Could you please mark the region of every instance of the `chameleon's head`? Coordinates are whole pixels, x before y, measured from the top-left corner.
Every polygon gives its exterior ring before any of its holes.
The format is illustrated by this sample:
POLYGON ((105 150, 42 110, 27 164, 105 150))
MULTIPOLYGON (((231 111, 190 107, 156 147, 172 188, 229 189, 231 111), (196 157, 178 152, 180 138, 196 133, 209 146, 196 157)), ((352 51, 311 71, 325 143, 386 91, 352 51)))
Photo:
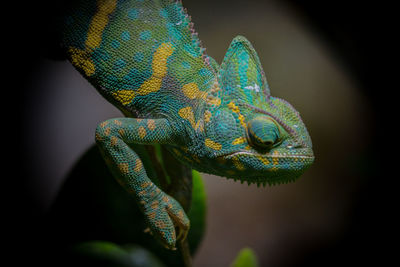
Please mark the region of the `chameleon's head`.
POLYGON ((206 145, 209 149, 208 157, 214 158, 212 166, 215 174, 258 184, 273 184, 291 181, 299 177, 314 161, 311 139, 304 124, 301 119, 299 114, 287 101, 271 96, 267 83, 256 53, 247 40, 242 37, 235 37, 222 64, 218 79, 220 88, 217 97, 221 98, 221 105, 214 111, 206 128, 206 145))

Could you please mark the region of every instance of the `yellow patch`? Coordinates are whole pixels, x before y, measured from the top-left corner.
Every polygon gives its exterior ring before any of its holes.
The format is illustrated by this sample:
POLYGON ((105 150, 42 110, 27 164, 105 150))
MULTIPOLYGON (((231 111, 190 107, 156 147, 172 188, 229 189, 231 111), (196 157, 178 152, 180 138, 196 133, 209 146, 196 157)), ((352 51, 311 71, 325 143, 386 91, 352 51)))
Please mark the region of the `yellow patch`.
POLYGON ((228 106, 234 113, 238 114, 238 118, 240 122, 241 125, 246 129, 247 129, 247 127, 244 116, 240 113, 240 110, 238 106, 236 106, 234 102, 230 102, 228 105, 228 106))
POLYGON ((98 0, 97 3, 98 9, 97 13, 93 17, 91 23, 90 23, 85 44, 87 49, 93 49, 97 48, 100 44, 102 40, 102 35, 105 28, 109 20, 109 16, 114 10, 116 8, 117 2, 116 0, 110 1, 102 0, 98 0))
POLYGON ((114 136, 112 136, 110 142, 111 146, 115 146, 117 144, 118 138, 114 136))
POLYGON ((241 124, 244 128, 248 128, 247 127, 244 116, 243 115, 239 113, 238 116, 238 118, 241 124))
POLYGON ((208 96, 207 99, 207 103, 211 105, 218 106, 221 104, 221 99, 217 97, 212 96, 208 96))
POLYGON ((266 165, 270 164, 270 161, 267 161, 269 160, 261 156, 257 156, 257 159, 261 161, 264 165, 266 165))
POLYGON ((151 219, 154 220, 156 216, 156 212, 151 212, 146 215, 151 219))
POLYGON ((121 172, 121 173, 126 174, 129 172, 129 167, 128 163, 120 163, 118 166, 118 167, 121 172))
POLYGON ((237 157, 233 157, 232 160, 235 167, 239 170, 244 170, 245 168, 244 166, 237 157))
POLYGON ((132 101, 135 96, 135 92, 131 90, 119 90, 121 91, 114 92, 112 93, 114 98, 118 101, 123 105, 127 105, 132 101))
POLYGON ((156 127, 155 122, 154 120, 150 119, 147 121, 147 124, 148 128, 152 131, 154 131, 156 127))
POLYGON ((119 126, 123 125, 122 124, 122 122, 118 120, 114 120, 113 122, 115 122, 113 123, 119 126))
POLYGON ((95 140, 99 141, 103 141, 103 140, 102 136, 98 133, 96 131, 95 136, 95 140))
POLYGON ((230 102, 228 105, 229 108, 235 113, 239 113, 240 111, 238 107, 236 106, 234 102, 230 102))
POLYGON ((212 140, 208 138, 205 140, 205 144, 206 146, 215 150, 221 150, 222 146, 220 143, 215 142, 212 140))
MULTIPOLYGON (((274 166, 275 164, 275 166, 279 164, 279 158, 277 157, 273 157, 272 160, 274 166)), ((274 151, 273 155, 279 155, 279 152, 278 151, 274 151)))
POLYGON ((244 137, 240 137, 238 138, 237 138, 232 141, 232 145, 237 145, 242 144, 246 142, 246 138, 244 137))
POLYGON ((109 128, 106 128, 104 131, 104 133, 107 137, 111 132, 111 128, 107 127, 109 128))
POLYGON ((157 209, 158 207, 159 202, 156 200, 155 201, 150 204, 152 205, 150 205, 152 209, 157 209))
POLYGON ((189 105, 188 107, 183 108, 178 111, 178 115, 182 118, 189 121, 192 127, 195 128, 196 126, 194 114, 192 109, 189 105))
POLYGON ((82 50, 78 48, 71 47, 67 50, 71 56, 71 63, 76 67, 84 72, 87 77, 92 76, 95 72, 95 66, 94 62, 90 57, 90 52, 83 50, 82 50))
POLYGON ((205 130, 204 129, 203 124, 200 119, 196 124, 195 119, 195 117, 192 109, 189 105, 188 107, 183 108, 178 111, 178 115, 182 118, 189 121, 193 129, 201 131, 205 130))
POLYGON ((193 99, 197 98, 205 100, 207 96, 207 93, 199 90, 199 89, 196 83, 189 83, 182 86, 182 90, 185 96, 189 98, 189 99, 193 99))
POLYGON ((139 137, 142 139, 146 136, 146 131, 144 127, 142 126, 140 126, 138 130, 139 137))
POLYGON ((135 172, 139 172, 142 168, 143 167, 142 163, 140 159, 136 159, 136 162, 134 170, 135 172))
POLYGON ((108 1, 102 0, 98 0, 97 3, 98 8, 97 13, 93 17, 90 23, 89 28, 87 34, 87 38, 85 42, 85 49, 82 50, 78 48, 70 47, 68 50, 71 56, 71 61, 73 65, 80 69, 84 72, 86 76, 92 76, 95 72, 95 65, 93 61, 90 57, 90 55, 94 49, 96 49, 101 44, 103 31, 108 23, 109 19, 109 15, 114 11, 117 4, 117 0, 108 1))
POLYGON ((108 126, 108 121, 103 121, 105 122, 100 123, 100 127, 104 128, 107 124, 108 126))
POLYGON ((206 110, 204 113, 204 122, 206 123, 210 122, 211 118, 212 115, 210 111, 206 110))
POLYGON ((145 182, 140 185, 141 188, 145 188, 151 185, 151 182, 145 182))
POLYGON ((153 74, 148 80, 144 81, 142 85, 135 91, 129 90, 121 90, 113 93, 114 98, 119 101, 124 105, 128 104, 138 95, 146 95, 160 90, 162 84, 162 80, 167 73, 167 60, 172 54, 174 50, 171 43, 162 43, 157 49, 154 54, 152 62, 152 66, 153 74))
POLYGON ((121 136, 123 136, 125 134, 125 130, 123 129, 119 129, 118 132, 120 135, 121 136))

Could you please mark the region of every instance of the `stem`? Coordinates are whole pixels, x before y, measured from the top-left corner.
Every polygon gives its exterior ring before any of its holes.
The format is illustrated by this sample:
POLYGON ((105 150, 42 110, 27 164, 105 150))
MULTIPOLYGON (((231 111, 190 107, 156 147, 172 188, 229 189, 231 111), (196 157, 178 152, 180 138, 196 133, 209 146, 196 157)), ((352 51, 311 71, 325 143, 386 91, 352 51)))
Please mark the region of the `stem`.
POLYGON ((184 240, 180 240, 178 243, 179 250, 181 251, 183 259, 184 265, 186 267, 191 267, 192 265, 192 260, 188 243, 187 238, 184 240))

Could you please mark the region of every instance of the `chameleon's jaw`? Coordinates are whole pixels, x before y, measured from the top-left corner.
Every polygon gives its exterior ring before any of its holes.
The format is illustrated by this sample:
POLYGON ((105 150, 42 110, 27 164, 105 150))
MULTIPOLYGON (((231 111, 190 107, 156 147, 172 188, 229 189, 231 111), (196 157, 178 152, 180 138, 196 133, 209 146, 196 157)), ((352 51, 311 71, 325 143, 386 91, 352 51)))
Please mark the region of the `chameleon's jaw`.
POLYGON ((226 172, 224 176, 250 184, 254 183, 258 185, 272 185, 291 182, 296 180, 307 169, 311 166, 314 161, 314 156, 311 149, 300 149, 297 153, 293 152, 288 152, 259 154, 247 151, 238 151, 222 156, 226 160, 231 162, 233 164, 229 164, 235 169, 226 172))

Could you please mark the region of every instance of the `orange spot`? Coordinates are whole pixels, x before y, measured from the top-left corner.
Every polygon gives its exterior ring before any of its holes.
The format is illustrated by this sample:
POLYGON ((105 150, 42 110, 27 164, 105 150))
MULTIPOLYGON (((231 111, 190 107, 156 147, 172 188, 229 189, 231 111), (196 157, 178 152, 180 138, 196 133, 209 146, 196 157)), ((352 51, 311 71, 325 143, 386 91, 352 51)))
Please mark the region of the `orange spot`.
POLYGON ((121 173, 125 174, 129 173, 129 167, 128 163, 120 163, 118 166, 118 167, 121 172, 121 173))
POLYGON ((139 137, 142 139, 146 136, 146 131, 144 127, 142 126, 140 126, 138 130, 139 137))
POLYGON ((154 120, 150 119, 147 121, 147 125, 148 127, 151 131, 155 130, 156 127, 155 122, 154 120))
POLYGON ((134 170, 135 172, 139 172, 142 168, 142 166, 143 166, 141 161, 140 159, 136 159, 136 164, 134 170))

